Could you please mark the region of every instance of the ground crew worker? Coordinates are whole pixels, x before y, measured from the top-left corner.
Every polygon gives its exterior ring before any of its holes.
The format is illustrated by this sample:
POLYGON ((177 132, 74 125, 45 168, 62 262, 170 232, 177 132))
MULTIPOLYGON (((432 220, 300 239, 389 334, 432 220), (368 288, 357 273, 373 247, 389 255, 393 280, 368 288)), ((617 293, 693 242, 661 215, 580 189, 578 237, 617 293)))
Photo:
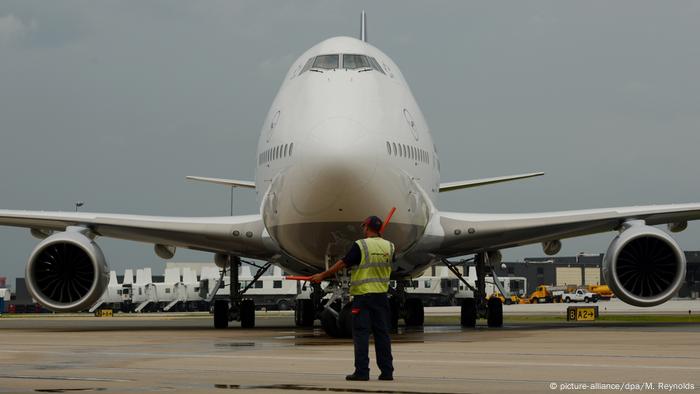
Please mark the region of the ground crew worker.
POLYGON ((346 380, 369 381, 369 357, 368 352, 370 327, 374 338, 377 364, 381 372, 378 380, 393 380, 393 360, 389 332, 391 312, 387 294, 391 270, 391 263, 394 259, 394 244, 381 238, 382 220, 376 216, 370 216, 361 224, 365 238, 356 241, 343 259, 339 260, 331 267, 322 273, 313 275, 310 280, 317 283, 347 267, 354 267, 351 276, 350 293, 353 297, 352 309, 353 336, 355 359, 355 372, 346 376, 346 380))

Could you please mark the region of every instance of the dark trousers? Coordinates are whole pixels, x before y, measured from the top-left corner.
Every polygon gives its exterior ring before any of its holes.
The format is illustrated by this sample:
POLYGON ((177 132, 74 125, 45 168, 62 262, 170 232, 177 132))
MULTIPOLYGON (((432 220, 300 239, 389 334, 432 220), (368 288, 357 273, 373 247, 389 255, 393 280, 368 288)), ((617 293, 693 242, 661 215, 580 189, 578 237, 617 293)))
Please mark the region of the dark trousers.
POLYGON ((353 297, 352 310, 353 335, 355 358, 355 374, 362 376, 369 376, 369 356, 368 352, 370 328, 374 338, 377 364, 382 374, 393 375, 393 358, 391 352, 391 343, 389 334, 390 322, 390 306, 386 293, 373 293, 353 297))

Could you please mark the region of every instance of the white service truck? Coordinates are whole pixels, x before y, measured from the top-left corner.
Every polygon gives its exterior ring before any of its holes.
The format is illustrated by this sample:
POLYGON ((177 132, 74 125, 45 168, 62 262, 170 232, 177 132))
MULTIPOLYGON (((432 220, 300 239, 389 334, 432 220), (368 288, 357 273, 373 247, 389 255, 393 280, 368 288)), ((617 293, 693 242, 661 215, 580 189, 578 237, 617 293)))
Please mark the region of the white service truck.
POLYGON ((562 301, 566 303, 575 302, 583 302, 587 303, 592 302, 597 302, 599 299, 599 295, 594 293, 588 292, 587 290, 579 288, 573 292, 569 293, 563 293, 561 296, 562 301))

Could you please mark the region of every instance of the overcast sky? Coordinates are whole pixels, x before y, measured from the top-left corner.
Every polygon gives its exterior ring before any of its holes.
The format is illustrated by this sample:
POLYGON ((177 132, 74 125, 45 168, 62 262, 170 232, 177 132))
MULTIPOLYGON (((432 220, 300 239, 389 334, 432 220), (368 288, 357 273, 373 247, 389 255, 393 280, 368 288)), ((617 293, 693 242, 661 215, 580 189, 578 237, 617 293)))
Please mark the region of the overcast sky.
MULTIPOLYGON (((75 201, 85 201, 84 211, 186 216, 225 215, 229 213, 229 190, 221 186, 184 182, 184 175, 253 179, 258 135, 265 115, 287 69, 301 53, 321 40, 338 35, 358 36, 360 10, 368 11, 369 40, 399 64, 429 123, 441 157, 443 182, 545 170, 546 177, 443 194, 438 204, 441 210, 481 212, 520 212, 700 201, 700 44, 700 1, 513 1, 509 2, 321 1, 268 2, 258 1, 0 1, 0 209, 72 210, 75 201)), ((25 229, 0 228, 0 275, 22 277, 27 257, 37 242, 25 229)), ((162 273, 163 262, 153 254, 151 245, 103 239, 99 241, 113 269, 149 266, 162 273)), ((564 241, 562 255, 605 251, 614 233, 564 241)), ((236 214, 258 212, 252 191, 236 191, 236 214)), ((697 251, 700 224, 691 223, 688 230, 676 237, 683 248, 697 251)), ((539 246, 505 251, 508 259, 543 255, 539 246)), ((179 250, 176 261, 209 261, 212 255, 179 250)))

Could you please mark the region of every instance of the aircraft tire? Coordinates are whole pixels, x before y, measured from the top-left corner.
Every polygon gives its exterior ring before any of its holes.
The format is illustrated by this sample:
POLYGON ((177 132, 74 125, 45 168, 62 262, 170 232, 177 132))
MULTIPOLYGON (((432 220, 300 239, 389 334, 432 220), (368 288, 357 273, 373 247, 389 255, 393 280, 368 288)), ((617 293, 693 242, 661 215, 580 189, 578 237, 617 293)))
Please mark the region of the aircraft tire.
POLYGON ((308 299, 296 299, 295 316, 295 325, 298 327, 313 327, 314 323, 314 311, 313 304, 312 300, 308 299))
POLYGON ((341 311, 339 315, 339 323, 338 321, 341 337, 346 338, 352 338, 352 302, 348 302, 341 311))
POLYGON ((487 309, 487 323, 488 327, 494 328, 503 327, 503 306, 499 298, 492 298, 488 300, 487 309))
POLYGON ((341 338, 342 336, 338 320, 332 313, 325 309, 324 309, 320 316, 321 324, 326 334, 332 337, 337 338, 341 338))
POLYGON ((462 302, 460 314, 460 322, 462 327, 475 328, 476 324, 477 317, 476 308, 476 303, 474 298, 465 298, 462 302))
POLYGON ((406 300, 405 309, 406 307, 406 314, 404 319, 406 326, 423 326, 424 322, 424 307, 421 299, 415 298, 411 298, 406 300))
POLYGON ((229 306, 227 300, 214 300, 214 327, 217 329, 224 329, 228 327, 228 312, 229 306))
POLYGON ((255 304, 253 300, 242 300, 240 306, 241 328, 255 328, 255 304))
POLYGON ((400 313, 400 302, 398 297, 393 296, 389 298, 390 308, 390 327, 392 331, 396 331, 398 329, 400 313))

